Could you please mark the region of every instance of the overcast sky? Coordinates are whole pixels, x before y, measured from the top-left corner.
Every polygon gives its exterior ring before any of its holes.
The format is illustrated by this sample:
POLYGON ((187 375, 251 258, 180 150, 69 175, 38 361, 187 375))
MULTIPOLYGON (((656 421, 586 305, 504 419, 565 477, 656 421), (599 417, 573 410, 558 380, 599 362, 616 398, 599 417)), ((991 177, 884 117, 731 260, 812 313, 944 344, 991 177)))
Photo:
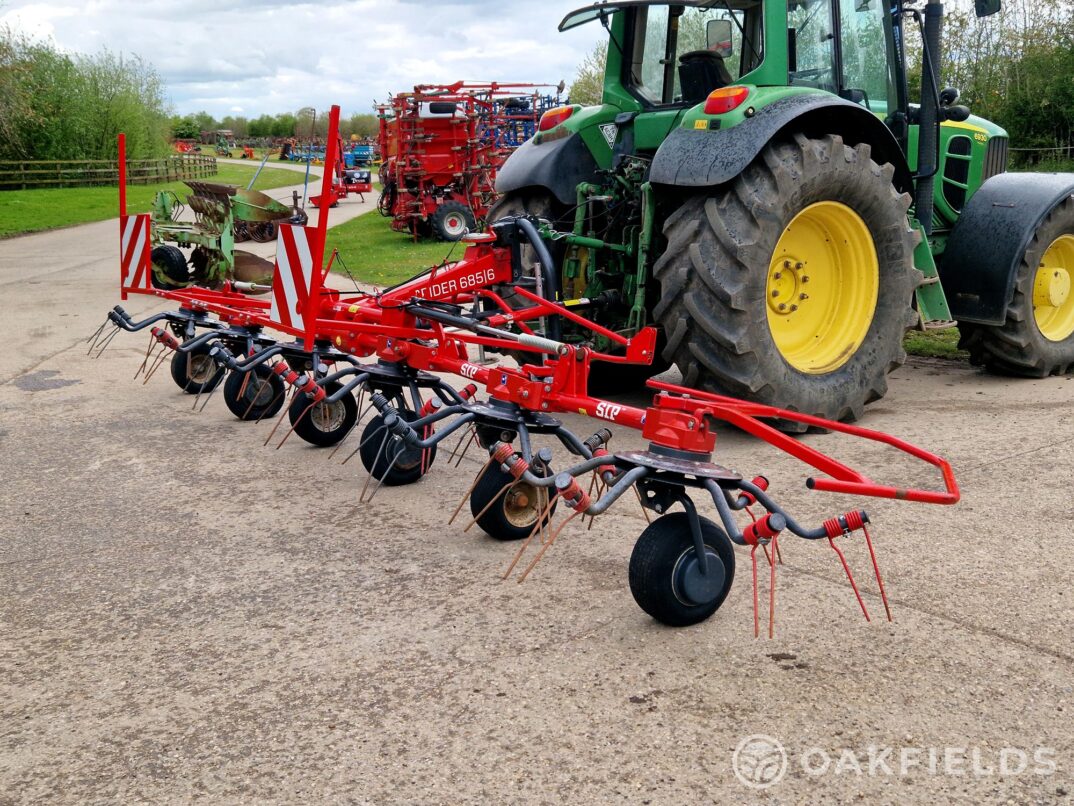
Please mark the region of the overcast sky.
POLYGON ((555 29, 564 13, 587 4, 586 0, 421 2, 417 0, 328 0, 314 5, 270 0, 156 2, 113 0, 27 2, 23 0, 0 0, 0 24, 39 38, 49 38, 64 51, 91 53, 104 49, 142 56, 153 64, 165 81, 174 110, 182 114, 205 110, 219 118, 227 114, 256 115, 340 104, 344 115, 371 111, 372 104, 418 83, 448 83, 458 80, 570 84, 582 59, 605 34, 596 22, 562 35, 555 29))

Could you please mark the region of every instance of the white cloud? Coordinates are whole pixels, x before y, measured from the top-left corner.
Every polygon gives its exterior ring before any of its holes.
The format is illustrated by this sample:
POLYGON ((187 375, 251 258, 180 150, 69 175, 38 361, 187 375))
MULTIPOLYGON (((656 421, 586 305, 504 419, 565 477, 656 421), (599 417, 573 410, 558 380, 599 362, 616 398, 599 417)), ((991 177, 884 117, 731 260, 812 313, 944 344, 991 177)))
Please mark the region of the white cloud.
POLYGON ((183 114, 203 109, 219 117, 243 109, 248 116, 339 104, 345 114, 371 111, 374 102, 420 83, 449 83, 457 80, 569 84, 579 63, 605 33, 595 24, 560 35, 555 28, 565 13, 585 4, 585 0, 554 0, 545 3, 466 0, 432 3, 409 0, 331 0, 313 5, 279 0, 241 0, 223 5, 214 0, 150 3, 121 0, 94 0, 80 5, 64 0, 48 3, 7 0, 0 21, 32 36, 50 37, 67 52, 95 52, 102 49, 137 54, 153 63, 167 84, 174 109, 183 114))

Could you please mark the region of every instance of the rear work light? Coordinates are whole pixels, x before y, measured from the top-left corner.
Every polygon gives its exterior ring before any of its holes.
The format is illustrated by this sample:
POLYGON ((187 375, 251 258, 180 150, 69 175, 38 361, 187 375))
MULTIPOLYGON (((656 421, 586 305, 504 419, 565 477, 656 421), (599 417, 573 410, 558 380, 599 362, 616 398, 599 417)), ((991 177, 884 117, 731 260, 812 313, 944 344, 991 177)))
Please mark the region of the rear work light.
POLYGON ((555 127, 567 119, 575 112, 575 106, 562 106, 550 109, 543 114, 539 123, 539 131, 545 131, 555 127))
POLYGON ((749 88, 740 86, 729 86, 714 90, 707 97, 704 107, 704 114, 722 114, 733 110, 743 103, 749 94, 749 88))

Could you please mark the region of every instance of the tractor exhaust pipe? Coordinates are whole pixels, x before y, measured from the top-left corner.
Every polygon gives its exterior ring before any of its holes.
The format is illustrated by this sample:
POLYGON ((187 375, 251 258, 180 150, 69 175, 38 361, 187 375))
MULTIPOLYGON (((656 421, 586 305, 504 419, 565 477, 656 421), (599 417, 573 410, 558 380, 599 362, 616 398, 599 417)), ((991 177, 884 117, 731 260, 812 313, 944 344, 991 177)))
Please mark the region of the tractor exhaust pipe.
POLYGON ((931 235, 934 203, 934 178, 938 169, 939 103, 938 95, 943 11, 943 4, 938 0, 929 0, 925 9, 921 88, 921 99, 918 117, 918 136, 917 183, 915 191, 915 214, 926 235, 931 235))

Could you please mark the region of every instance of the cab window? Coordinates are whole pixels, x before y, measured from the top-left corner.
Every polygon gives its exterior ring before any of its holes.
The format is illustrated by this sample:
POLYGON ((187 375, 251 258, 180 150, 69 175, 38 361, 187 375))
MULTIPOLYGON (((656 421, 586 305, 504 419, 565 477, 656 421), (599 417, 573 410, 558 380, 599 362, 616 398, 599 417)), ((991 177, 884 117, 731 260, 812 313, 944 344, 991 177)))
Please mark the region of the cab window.
POLYGON ((736 0, 720 7, 703 8, 659 5, 641 7, 636 10, 633 29, 635 33, 626 82, 641 99, 655 105, 664 104, 694 103, 702 82, 708 91, 738 80, 743 75, 759 66, 762 58, 761 4, 755 0, 736 0), (692 66, 683 70, 684 58, 692 66))

